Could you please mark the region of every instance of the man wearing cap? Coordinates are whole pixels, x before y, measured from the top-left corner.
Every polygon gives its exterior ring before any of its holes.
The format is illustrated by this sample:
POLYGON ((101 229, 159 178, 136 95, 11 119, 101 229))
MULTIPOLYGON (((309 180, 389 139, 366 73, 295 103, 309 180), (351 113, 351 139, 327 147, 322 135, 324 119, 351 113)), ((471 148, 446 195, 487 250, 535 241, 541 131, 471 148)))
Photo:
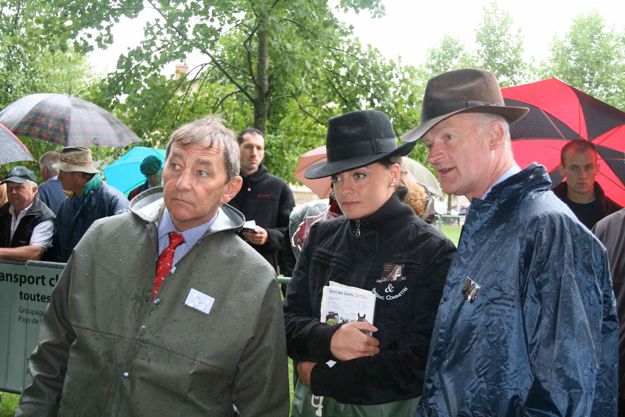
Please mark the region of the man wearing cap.
POLYGON ((514 162, 508 126, 525 115, 529 109, 505 106, 495 74, 477 69, 462 69, 441 74, 429 80, 425 92, 420 125, 401 138, 410 143, 421 138, 429 152, 428 161, 433 164, 445 193, 466 196, 471 202, 455 259, 450 268, 437 316, 429 352, 424 391, 416 416, 496 415, 501 416, 537 415, 616 416, 618 349, 618 325, 606 250, 550 190, 551 182, 544 166, 533 164, 523 170, 514 162))
POLYGON ((67 147, 61 152, 60 161, 52 167, 59 169, 59 178, 65 191, 70 196, 62 204, 57 215, 53 244, 53 259, 57 262, 67 262, 74 248, 91 225, 98 219, 119 214, 128 211, 128 201, 122 193, 109 185, 103 184, 98 170, 93 167, 92 163, 91 150, 85 147, 67 147))
POLYGON ((29 260, 39 260, 52 242, 55 214, 42 201, 38 193, 35 174, 30 170, 22 166, 16 166, 9 173, 7 177, 2 183, 7 185, 8 202, 0 208, 0 259, 20 261, 29 260))
POLYGON ((154 155, 150 155, 143 160, 140 166, 141 173, 147 177, 145 183, 137 187, 130 192, 127 199, 130 201, 142 192, 150 188, 156 187, 161 185, 161 171, 162 163, 160 159, 154 155))
POLYGON ((63 190, 61 182, 58 178, 59 170, 52 167, 60 161, 60 155, 58 152, 50 151, 43 154, 39 159, 41 174, 44 183, 39 186, 38 191, 43 201, 56 215, 63 201, 67 198, 67 194, 63 190))

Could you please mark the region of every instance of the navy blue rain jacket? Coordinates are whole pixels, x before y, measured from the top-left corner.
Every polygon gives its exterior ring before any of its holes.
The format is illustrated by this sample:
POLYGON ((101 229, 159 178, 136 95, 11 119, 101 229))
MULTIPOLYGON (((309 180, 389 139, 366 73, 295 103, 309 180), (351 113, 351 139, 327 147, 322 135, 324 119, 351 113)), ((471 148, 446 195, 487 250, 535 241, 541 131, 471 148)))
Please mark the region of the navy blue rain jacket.
POLYGON ((533 165, 494 187, 485 200, 473 199, 460 240, 457 254, 449 272, 431 340, 423 397, 417 410, 416 416, 617 416, 618 322, 606 251, 596 238, 578 221, 570 210, 550 191, 551 183, 543 166, 533 165), (470 302, 461 293, 468 278, 477 284, 474 301, 470 302))
POLYGON ((86 186, 80 206, 76 205, 76 197, 67 198, 63 202, 58 212, 53 239, 53 257, 55 262, 67 262, 75 246, 93 223, 98 219, 123 213, 129 211, 129 203, 126 197, 120 191, 106 184, 101 184, 98 173, 86 186))

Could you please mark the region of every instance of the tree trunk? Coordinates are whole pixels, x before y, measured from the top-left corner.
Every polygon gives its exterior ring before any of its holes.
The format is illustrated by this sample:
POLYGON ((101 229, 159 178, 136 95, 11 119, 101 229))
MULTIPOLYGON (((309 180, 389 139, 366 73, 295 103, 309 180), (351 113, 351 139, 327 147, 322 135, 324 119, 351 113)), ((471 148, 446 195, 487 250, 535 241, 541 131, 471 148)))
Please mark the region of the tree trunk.
POLYGON ((254 128, 258 129, 264 133, 266 129, 266 124, 269 107, 268 84, 268 77, 267 73, 268 63, 267 38, 267 33, 264 25, 262 22, 257 35, 258 39, 257 60, 256 76, 254 114, 254 128))

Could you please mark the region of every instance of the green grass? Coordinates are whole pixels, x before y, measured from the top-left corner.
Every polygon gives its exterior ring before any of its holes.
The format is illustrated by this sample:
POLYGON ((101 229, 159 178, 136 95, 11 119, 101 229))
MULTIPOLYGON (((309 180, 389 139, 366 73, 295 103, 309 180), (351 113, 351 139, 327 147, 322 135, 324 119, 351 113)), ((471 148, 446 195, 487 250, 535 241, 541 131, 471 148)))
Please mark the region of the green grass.
MULTIPOLYGON (((2 392, 2 399, 0 403, 0 417, 13 417, 15 413, 18 403, 20 396, 16 394, 6 393, 2 392)), ((293 397, 294 393, 294 389, 292 381, 293 365, 292 361, 289 357, 288 362, 289 381, 290 403, 290 409, 292 409, 293 397)))
POLYGON ((6 393, 2 392, 2 398, 0 404, 0 417, 13 417, 15 413, 18 403, 20 396, 16 394, 6 393))
POLYGON ((461 226, 455 225, 451 225, 441 224, 440 227, 441 232, 453 242, 457 247, 460 238, 461 228, 461 226))

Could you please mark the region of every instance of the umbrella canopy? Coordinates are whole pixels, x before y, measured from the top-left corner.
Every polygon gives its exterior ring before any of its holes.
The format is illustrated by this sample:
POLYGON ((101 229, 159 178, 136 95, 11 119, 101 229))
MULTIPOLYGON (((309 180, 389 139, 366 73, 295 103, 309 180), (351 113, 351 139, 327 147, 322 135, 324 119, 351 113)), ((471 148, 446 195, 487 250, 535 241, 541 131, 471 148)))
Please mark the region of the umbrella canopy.
POLYGON ((331 182, 329 177, 311 180, 304 177, 304 174, 307 168, 317 163, 324 162, 327 158, 325 145, 319 147, 307 152, 300 157, 296 171, 293 177, 309 188, 318 196, 322 199, 329 197, 331 192, 331 182))
POLYGON ((596 179, 610 198, 619 204, 625 206, 625 113, 595 98, 556 79, 552 78, 538 82, 502 89, 502 94, 507 105, 529 107, 530 111, 524 118, 510 126, 512 144, 515 160, 523 168, 534 162, 544 165, 550 174, 554 187, 564 179, 559 175, 557 168, 560 163, 561 148, 570 140, 581 139, 593 142, 598 148, 600 171, 596 179))
POLYGON ((443 193, 438 182, 435 177, 425 166, 418 162, 414 160, 407 157, 402 157, 403 163, 408 172, 413 175, 414 181, 426 188, 429 192, 442 198, 443 198, 443 193))
MULTIPOLYGON (((325 145, 307 152, 300 157, 296 171, 293 177, 312 190, 318 196, 323 199, 329 197, 331 192, 331 182, 330 177, 327 177, 313 180, 305 178, 304 174, 307 168, 317 163, 324 162, 327 158, 325 145)), ((412 175, 415 182, 419 183, 432 193, 441 197, 443 194, 434 176, 428 169, 418 162, 406 157, 401 157, 410 175, 412 175)))
POLYGON ((0 149, 3 149, 0 153, 0 165, 2 165, 13 162, 22 161, 35 161, 35 159, 23 143, 10 131, 4 125, 0 124, 0 149))
POLYGON ((66 146, 101 146, 122 147, 140 140, 123 122, 105 110, 90 102, 66 94, 34 94, 22 98, 13 103, 0 112, 0 123, 4 123, 11 131, 17 135, 35 138, 66 146))
POLYGON ((146 181, 146 177, 140 172, 140 165, 145 158, 150 155, 154 155, 164 162, 165 158, 165 150, 142 147, 134 147, 115 162, 103 169, 106 178, 107 184, 116 188, 127 196, 132 190, 146 181))

